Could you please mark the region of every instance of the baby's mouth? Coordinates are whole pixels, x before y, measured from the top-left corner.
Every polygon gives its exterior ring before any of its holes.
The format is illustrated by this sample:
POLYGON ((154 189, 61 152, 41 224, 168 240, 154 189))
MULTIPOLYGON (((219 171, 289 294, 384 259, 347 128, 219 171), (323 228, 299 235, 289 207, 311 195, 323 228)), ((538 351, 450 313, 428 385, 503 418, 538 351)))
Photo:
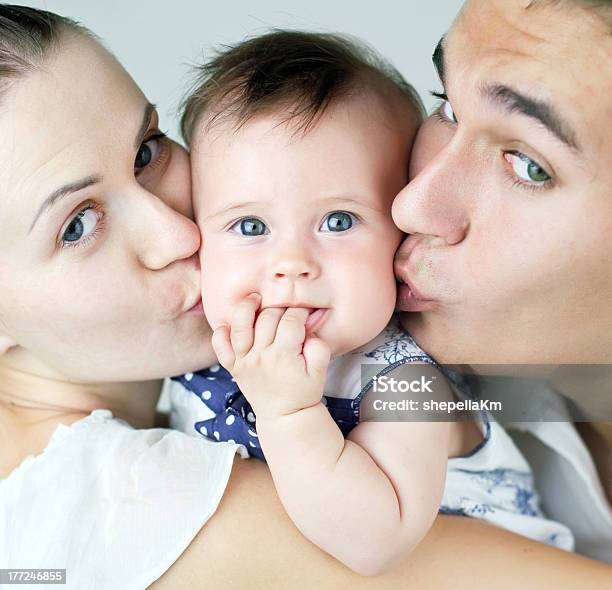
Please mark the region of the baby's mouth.
POLYGON ((321 326, 325 319, 329 308, 308 308, 309 314, 305 324, 306 331, 310 334, 315 333, 317 329, 321 326))

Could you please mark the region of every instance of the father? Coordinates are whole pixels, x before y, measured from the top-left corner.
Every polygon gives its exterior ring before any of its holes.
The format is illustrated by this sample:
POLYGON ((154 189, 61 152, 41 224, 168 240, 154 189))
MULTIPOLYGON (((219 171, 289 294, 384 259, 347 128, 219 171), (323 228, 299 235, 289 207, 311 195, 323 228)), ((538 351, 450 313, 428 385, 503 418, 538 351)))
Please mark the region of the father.
MULTIPOLYGON (((433 58, 443 86, 441 107, 422 126, 413 154, 410 183, 394 201, 395 222, 409 235, 396 257, 396 275, 403 281, 397 305, 405 312, 402 323, 428 352, 443 363, 550 363, 612 363, 612 273, 610 237, 612 230, 612 167, 609 160, 612 149, 612 2, 608 0, 468 0, 453 26, 437 47, 433 58)), ((612 562, 612 423, 594 423, 580 427, 605 489, 601 488, 591 459, 571 423, 534 423, 521 425, 516 440, 543 478, 538 482, 548 514, 575 530, 578 551, 612 562)), ((599 395, 609 406, 603 420, 612 420, 611 373, 603 380, 599 374, 599 395)), ((563 391, 580 405, 582 390, 595 385, 582 381, 576 388, 563 391)))

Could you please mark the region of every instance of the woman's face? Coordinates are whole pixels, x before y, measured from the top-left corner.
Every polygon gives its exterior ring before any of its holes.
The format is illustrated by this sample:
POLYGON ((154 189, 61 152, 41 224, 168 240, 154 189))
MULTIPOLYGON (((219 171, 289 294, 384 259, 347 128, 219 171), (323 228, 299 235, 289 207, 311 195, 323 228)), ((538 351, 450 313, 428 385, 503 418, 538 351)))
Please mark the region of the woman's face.
POLYGON ((407 313, 406 324, 421 344, 441 361, 465 363, 610 363, 612 352, 612 274, 610 237, 612 233, 612 168, 609 161, 612 150, 612 78, 607 67, 612 59, 612 40, 603 21, 569 3, 525 9, 522 2, 503 0, 470 0, 439 49, 435 59, 448 99, 422 127, 412 155, 411 182, 394 201, 394 221, 409 235, 396 257, 396 274, 409 285, 401 289, 399 304, 407 313))
POLYGON ((189 163, 185 150, 159 135, 156 112, 121 66, 94 41, 80 37, 67 39, 39 70, 18 81, 3 95, 0 118, 0 343, 17 345, 55 373, 81 381, 112 381, 150 379, 195 369, 211 363, 210 330, 198 305, 200 301, 198 251, 201 236, 191 218, 189 163))

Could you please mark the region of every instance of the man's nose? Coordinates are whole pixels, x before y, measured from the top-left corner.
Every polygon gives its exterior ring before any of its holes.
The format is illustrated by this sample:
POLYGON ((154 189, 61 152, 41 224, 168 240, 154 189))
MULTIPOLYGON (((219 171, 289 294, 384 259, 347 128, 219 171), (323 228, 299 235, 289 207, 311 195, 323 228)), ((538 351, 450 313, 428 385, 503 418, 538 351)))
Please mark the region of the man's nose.
MULTIPOLYGON (((418 234, 440 238, 446 245, 454 245, 464 241, 469 229, 469 195, 468 188, 469 182, 466 178, 460 156, 451 152, 447 146, 415 176, 407 186, 398 194, 393 203, 392 210, 393 220, 400 229, 409 234, 418 234)), ((474 191, 474 186, 470 189, 474 191)))

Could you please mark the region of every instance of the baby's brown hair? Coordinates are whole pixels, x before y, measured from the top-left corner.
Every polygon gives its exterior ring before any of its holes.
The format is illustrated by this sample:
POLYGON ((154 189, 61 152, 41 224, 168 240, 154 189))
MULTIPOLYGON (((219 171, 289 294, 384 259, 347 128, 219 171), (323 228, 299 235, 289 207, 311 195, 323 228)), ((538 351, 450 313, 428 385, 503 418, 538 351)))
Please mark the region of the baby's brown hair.
POLYGON ((331 102, 368 88, 382 85, 386 80, 389 91, 399 93, 413 105, 420 119, 424 114, 424 108, 417 93, 398 71, 368 46, 349 37, 333 34, 279 30, 252 38, 217 52, 211 60, 196 68, 196 76, 191 90, 182 105, 181 131, 187 146, 191 143, 195 127, 206 112, 208 127, 220 120, 231 120, 237 129, 258 113, 280 108, 286 109, 285 122, 296 120, 298 130, 305 131, 320 117, 331 102))

